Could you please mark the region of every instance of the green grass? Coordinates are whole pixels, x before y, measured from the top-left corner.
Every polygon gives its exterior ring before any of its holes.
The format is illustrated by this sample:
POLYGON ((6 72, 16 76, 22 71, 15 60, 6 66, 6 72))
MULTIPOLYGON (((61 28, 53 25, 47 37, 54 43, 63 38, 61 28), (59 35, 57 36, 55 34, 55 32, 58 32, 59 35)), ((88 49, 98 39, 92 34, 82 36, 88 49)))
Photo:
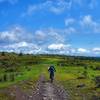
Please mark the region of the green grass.
MULTIPOLYGON (((19 72, 15 72, 14 74, 19 73, 19 75, 17 76, 15 76, 15 81, 10 81, 10 80, 6 82, 0 82, 0 88, 6 87, 13 84, 17 83, 23 80, 31 79, 31 78, 35 80, 35 79, 39 77, 39 73, 41 73, 42 67, 34 65, 32 67, 31 65, 31 69, 29 72, 26 68, 25 70, 25 67, 24 67, 20 69, 21 71, 19 72), (21 76, 20 74, 21 72, 21 76)), ((12 73, 7 73, 8 75, 12 73)))
MULTIPOLYGON (((15 67, 16 71, 11 73, 12 72, 5 72, 6 69, 1 68, 0 73, 0 77, 6 73, 8 76, 13 73, 15 74, 15 78, 14 82, 9 79, 9 80, 5 82, 0 82, 0 88, 6 88, 16 84, 16 85, 20 85, 21 88, 25 91, 29 91, 34 88, 35 88, 36 83, 39 78, 40 75, 43 74, 46 76, 46 77, 48 81, 49 77, 48 67, 52 64, 56 66, 55 79, 55 81, 59 84, 60 84, 67 90, 69 95, 71 99, 72 100, 83 100, 83 97, 86 100, 91 100, 92 95, 94 95, 99 96, 100 92, 100 89, 95 89, 95 85, 94 80, 93 80, 95 76, 100 76, 100 70, 94 70, 88 67, 87 72, 87 77, 84 79, 77 79, 78 77, 83 75, 84 71, 85 70, 83 66, 77 66, 73 65, 65 66, 57 66, 57 62, 63 59, 59 58, 61 59, 54 57, 43 57, 39 58, 40 61, 41 59, 41 63, 35 64, 25 64, 28 58, 28 62, 29 61, 35 60, 31 57, 25 56, 21 57, 18 57, 18 61, 22 62, 21 63, 21 66, 15 67), (85 87, 83 88, 76 88, 78 87, 76 86, 81 84, 85 84, 85 87), (20 75, 16 75, 18 72, 19 74, 20 75), (24 59, 24 63, 23 61, 24 59)), ((100 64, 99 62, 92 63, 91 61, 87 61, 88 63, 91 62, 91 64, 95 64, 92 66, 95 66, 96 64, 100 64)), ((0 93, 0 99, 3 98, 4 98, 4 94, 0 93)), ((38 61, 38 58, 36 58, 37 59, 38 61)))
POLYGON ((99 93, 100 93, 100 89, 95 90, 95 84, 93 80, 94 77, 92 76, 95 76, 100 75, 100 71, 96 71, 89 69, 87 69, 87 71, 88 75, 86 79, 77 79, 78 76, 81 76, 82 72, 83 74, 84 68, 82 67, 78 67, 72 66, 74 67, 70 66, 68 67, 56 67, 57 70, 55 79, 61 84, 64 86, 64 87, 68 92, 71 98, 71 100, 81 100, 85 99, 87 100, 91 100, 91 96, 94 95, 100 96, 99 93), (77 88, 77 85, 81 85, 79 84, 83 84, 87 85, 83 88, 77 88))

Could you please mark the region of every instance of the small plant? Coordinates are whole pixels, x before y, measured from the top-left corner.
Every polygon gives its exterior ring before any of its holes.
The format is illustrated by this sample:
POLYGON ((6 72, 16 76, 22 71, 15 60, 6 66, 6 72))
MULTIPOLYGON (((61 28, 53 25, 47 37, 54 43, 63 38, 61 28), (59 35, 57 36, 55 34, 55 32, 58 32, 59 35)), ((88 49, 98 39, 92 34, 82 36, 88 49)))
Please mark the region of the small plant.
POLYGON ((96 76, 94 80, 95 80, 96 88, 100 88, 100 76, 96 76))
POLYGON ((11 76, 11 81, 14 81, 15 79, 14 73, 12 73, 11 76))
POLYGON ((88 67, 85 65, 84 68, 86 71, 88 67))
POLYGON ((88 75, 88 74, 86 70, 83 71, 83 75, 86 79, 88 75))
POLYGON ((0 78, 0 82, 2 82, 3 81, 1 76, 0 78))
POLYGON ((7 80, 7 74, 4 74, 3 79, 5 83, 7 80))

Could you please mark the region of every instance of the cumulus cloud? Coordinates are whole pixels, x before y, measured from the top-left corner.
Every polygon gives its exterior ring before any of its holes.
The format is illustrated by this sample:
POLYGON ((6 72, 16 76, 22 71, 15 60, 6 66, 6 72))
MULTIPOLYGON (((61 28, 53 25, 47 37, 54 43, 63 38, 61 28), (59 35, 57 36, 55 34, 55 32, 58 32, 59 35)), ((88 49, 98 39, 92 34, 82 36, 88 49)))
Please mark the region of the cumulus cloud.
POLYGON ((89 53, 89 50, 88 50, 84 48, 79 48, 77 49, 78 53, 89 53))
MULTIPOLYGON (((34 54, 39 53, 43 53, 58 54, 62 54, 79 55, 88 55, 93 54, 95 55, 100 54, 100 48, 86 49, 88 48, 76 48, 67 41, 66 43, 67 38, 68 39, 66 35, 69 33, 73 33, 77 31, 72 27, 68 27, 65 29, 56 29, 52 28, 37 30, 35 32, 31 33, 24 29, 24 28, 16 26, 17 27, 14 27, 2 32, 0 32, 0 51, 15 52, 20 53, 18 52, 28 53, 32 53, 34 54), (5 42, 5 41, 7 42, 3 45, 1 45, 1 41, 5 42)), ((91 17, 87 16, 84 21, 83 20, 84 24, 86 24, 90 24, 90 22, 94 22, 91 17), (86 22, 88 22, 86 23, 85 22, 85 20, 87 20, 86 22)))
POLYGON ((74 5, 77 5, 81 7, 85 7, 86 8, 87 7, 91 9, 94 9, 97 5, 98 7, 98 4, 99 0, 72 0, 74 5))
POLYGON ((96 22, 94 22, 91 15, 88 15, 84 16, 81 22, 82 25, 85 26, 83 25, 90 26, 95 26, 96 24, 96 22))
POLYGON ((46 1, 37 4, 33 4, 35 3, 29 5, 26 11, 22 13, 24 14, 20 15, 23 16, 23 17, 27 15, 33 15, 35 13, 39 13, 37 12, 41 13, 46 12, 50 12, 54 14, 58 14, 57 15, 61 14, 66 11, 71 11, 69 10, 73 9, 73 7, 77 8, 78 7, 87 8, 85 7, 92 9, 94 9, 98 4, 99 6, 98 1, 99 0, 88 0, 90 1, 86 0, 44 0, 46 1))
POLYGON ((29 53, 36 53, 37 52, 38 53, 39 52, 41 48, 37 45, 32 43, 29 43, 24 41, 22 42, 14 43, 7 45, 6 45, 1 48, 5 51, 11 52, 15 52, 20 53, 18 52, 29 53))
POLYGON ((96 5, 97 7, 98 1, 96 0, 89 0, 91 1, 83 0, 45 0, 47 1, 37 4, 33 4, 29 5, 27 10, 26 13, 26 14, 31 15, 36 12, 41 11, 42 12, 43 11, 47 11, 51 12, 55 14, 60 14, 67 10, 69 10, 75 5, 77 5, 81 7, 86 7, 84 8, 88 7, 93 9, 96 5))
POLYGON ((46 37, 45 31, 44 33, 42 30, 36 30, 35 35, 34 33, 35 39, 41 41, 39 40, 44 40, 46 37))
POLYGON ((51 7, 50 6, 50 11, 56 13, 54 14, 59 14, 66 10, 70 9, 72 4, 72 2, 70 1, 61 0, 57 0, 57 2, 53 1, 55 2, 51 2, 53 3, 51 7))
POLYGON ((35 44, 25 42, 25 41, 16 43, 13 44, 5 46, 11 48, 16 48, 27 47, 30 48, 28 47, 33 48, 37 48, 37 46, 33 45, 35 44))
POLYGON ((66 29, 65 27, 66 33, 82 33, 80 34, 84 33, 89 33, 89 34, 93 33, 91 34, 96 33, 100 33, 100 21, 98 19, 96 20, 92 17, 94 16, 89 15, 85 15, 81 17, 78 19, 78 20, 74 18, 69 18, 65 19, 65 23, 66 29))
POLYGON ((80 19, 80 24, 82 25, 83 29, 89 32, 96 33, 100 33, 100 23, 94 20, 93 19, 91 15, 86 15, 86 17, 85 15, 81 21, 80 19))
POLYGON ((12 42, 16 42, 25 40, 26 41, 31 41, 33 37, 32 38, 32 34, 28 32, 24 29, 23 28, 18 26, 13 26, 15 27, 12 27, 9 29, 5 31, 0 32, 0 41, 3 42, 1 41, 10 42, 8 43, 12 42))
POLYGON ((70 47, 69 43, 68 45, 62 44, 50 44, 48 47, 48 49, 53 50, 64 50, 66 48, 70 47))
MULTIPOLYGON (((52 28, 49 29, 39 30, 34 31, 36 32, 30 33, 28 31, 21 27, 15 26, 17 27, 13 27, 9 29, 6 31, 0 32, 0 45, 2 41, 3 42, 7 42, 0 47, 1 48, 3 48, 1 49, 8 52, 11 51, 9 52, 13 51, 18 52, 23 51, 25 53, 29 51, 32 53, 33 51, 33 53, 36 52, 34 53, 39 52, 47 52, 46 48, 47 48, 49 43, 64 43, 64 38, 59 32, 59 31, 52 28)), ((60 45, 61 47, 61 44, 60 45)))
POLYGON ((100 54, 100 48, 99 47, 97 48, 98 47, 94 48, 93 47, 92 52, 96 54, 100 54))
POLYGON ((67 18, 65 21, 65 25, 67 26, 72 25, 75 21, 75 19, 73 18, 67 18))
POLYGON ((77 33, 77 29, 73 27, 69 27, 65 29, 64 28, 64 32, 67 34, 70 34, 77 33))
POLYGON ((66 44, 58 43, 59 44, 55 43, 51 43, 53 44, 49 44, 47 48, 48 53, 53 54, 71 54, 71 49, 72 51, 71 46, 70 44, 66 44))
POLYGON ((0 39, 3 40, 7 40, 16 41, 17 39, 15 34, 11 33, 10 33, 7 31, 3 32, 1 32, 0 35, 0 39))
POLYGON ((58 30, 53 28, 49 28, 47 29, 36 30, 34 33, 36 34, 34 34, 34 38, 36 42, 42 44, 55 43, 64 43, 65 41, 64 35, 65 36, 63 31, 62 30, 58 30))
POLYGON ((52 28, 51 27, 48 31, 48 38, 50 36, 56 43, 60 43, 58 42, 63 43, 65 40, 63 36, 64 35, 60 33, 61 31, 60 30, 56 30, 52 28))
POLYGON ((72 1, 60 0, 54 0, 56 1, 50 0, 48 0, 42 3, 36 4, 38 5, 33 4, 32 6, 32 4, 28 6, 28 10, 27 10, 26 14, 31 15, 36 12, 39 11, 47 11, 51 12, 55 14, 60 14, 64 12, 65 10, 69 10, 71 7, 72 1))
POLYGON ((83 54, 87 56, 99 56, 100 52, 100 48, 98 47, 99 48, 96 47, 94 48, 87 49, 85 48, 77 48, 75 52, 75 54, 79 54, 82 55, 83 54))
POLYGON ((93 48, 93 51, 100 51, 100 48, 93 48))

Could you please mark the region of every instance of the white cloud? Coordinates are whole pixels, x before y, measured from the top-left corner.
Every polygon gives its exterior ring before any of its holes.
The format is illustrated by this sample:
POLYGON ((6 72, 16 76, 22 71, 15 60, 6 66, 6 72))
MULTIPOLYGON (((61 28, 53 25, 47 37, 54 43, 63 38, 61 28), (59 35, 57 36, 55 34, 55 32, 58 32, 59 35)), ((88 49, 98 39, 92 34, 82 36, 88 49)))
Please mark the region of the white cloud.
POLYGON ((9 29, 5 31, 0 32, 0 41, 2 41, 9 42, 7 41, 12 42, 17 42, 25 40, 30 41, 34 38, 33 37, 32 34, 28 32, 24 29, 23 28, 18 26, 13 26, 15 27, 12 27, 9 29))
POLYGON ((72 25, 75 21, 75 19, 73 18, 67 18, 65 21, 65 25, 67 26, 72 25))
POLYGON ((84 16, 81 22, 82 25, 93 26, 97 25, 96 24, 92 19, 92 16, 88 15, 84 16))
POLYGON ((81 16, 83 17, 79 18, 79 20, 78 20, 74 18, 68 18, 65 20, 65 24, 66 28, 64 29, 66 33, 82 33, 80 34, 85 33, 89 33, 89 34, 93 33, 91 34, 96 33, 100 33, 100 21, 98 19, 94 19, 93 16, 89 15, 84 15, 86 16, 81 16))
POLYGON ((28 6, 27 11, 22 14, 22 16, 29 15, 31 15, 38 12, 39 10, 39 12, 43 12, 47 11, 51 12, 55 14, 61 14, 66 11, 70 11, 68 10, 72 9, 72 7, 76 6, 77 7, 78 6, 86 8, 86 7, 92 9, 98 5, 98 1, 96 0, 89 0, 91 1, 85 0, 45 0, 44 2, 36 4, 32 4, 28 6))
POLYGON ((3 32, 0 32, 0 38, 1 40, 5 40, 8 39, 6 40, 16 41, 16 39, 17 41, 16 34, 11 33, 7 31, 3 32))
POLYGON ((75 48, 71 48, 70 51, 71 54, 75 54, 76 53, 76 49, 75 48))
POLYGON ((52 0, 48 0, 44 2, 39 4, 33 5, 35 4, 31 5, 33 4, 29 5, 27 12, 26 13, 26 14, 31 15, 36 12, 39 11, 47 11, 51 12, 55 14, 60 14, 64 12, 65 10, 69 10, 71 8, 72 2, 73 1, 59 0, 54 1, 52 0))
MULTIPOLYGON (((72 4, 72 2, 71 1, 59 0, 55 3, 56 5, 56 6, 52 4, 51 8, 50 6, 50 11, 56 13, 54 14, 59 14, 65 11, 66 10, 70 9, 72 4)), ((53 3, 54 3, 54 2, 53 1, 53 3)))
POLYGON ((100 54, 100 48, 99 47, 97 48, 93 48, 92 51, 94 54, 100 54))
POLYGON ((15 43, 7 45, 6 45, 2 47, 5 51, 10 52, 15 52, 20 53, 18 52, 29 53, 33 53, 31 52, 36 53, 37 52, 38 53, 41 49, 39 46, 33 43, 29 43, 24 41, 22 42, 15 43))
POLYGON ((16 48, 14 49, 26 47, 36 49, 38 49, 37 45, 30 43, 28 43, 24 41, 22 42, 20 42, 12 44, 5 46, 3 47, 8 48, 14 48, 12 49, 16 48))
MULTIPOLYGON (((99 56, 100 52, 100 48, 87 49, 85 48, 76 48, 70 45, 71 44, 66 44, 66 40, 68 39, 66 35, 67 34, 63 34, 66 32, 67 33, 72 33, 76 32, 76 29, 72 28, 74 27, 69 27, 65 29, 56 29, 52 28, 37 30, 32 34, 21 27, 15 26, 17 27, 13 27, 7 31, 0 32, 0 43, 3 40, 8 42, 6 44, 2 46, 1 44, 0 48, 0 52, 2 49, 2 51, 13 52, 18 52, 18 54, 21 50, 24 53, 45 53, 62 54, 83 55, 88 55, 92 54, 96 55, 98 54, 99 56), (39 41, 42 41, 41 44, 38 44, 39 41), (8 41, 12 41, 11 43, 8 41), (29 35, 29 36, 27 35, 28 33, 29 35)), ((85 24, 89 24, 92 23, 90 22, 95 23, 95 21, 93 21, 92 17, 88 16, 87 16, 84 21, 82 20, 85 24), (88 23, 85 23, 86 22, 88 23)))
POLYGON ((63 31, 67 34, 77 33, 77 30, 73 27, 69 27, 67 28, 63 31))
POLYGON ((84 16, 82 20, 81 19, 80 23, 85 31, 89 32, 92 33, 90 32, 95 33, 100 33, 100 23, 94 20, 93 19, 91 15, 87 15, 85 16, 84 16))
POLYGON ((77 49, 78 53, 89 53, 89 50, 88 50, 84 48, 79 48, 77 49))
POLYGON ((100 51, 100 48, 93 48, 93 51, 100 51))
POLYGON ((6 47, 16 48, 25 47, 32 46, 32 45, 25 42, 18 42, 20 43, 11 44, 13 45, 9 45, 6 47))
POLYGON ((46 38, 46 34, 41 30, 37 30, 34 35, 37 41, 38 40, 44 40, 46 38))
POLYGON ((94 9, 97 5, 98 7, 98 4, 99 0, 72 0, 74 5, 77 5, 81 7, 85 7, 86 8, 87 7, 91 9, 94 9))
POLYGON ((56 43, 64 43, 65 41, 65 37, 64 36, 66 35, 60 33, 64 33, 63 30, 60 30, 52 28, 47 28, 49 29, 45 29, 37 30, 33 33, 36 33, 34 35, 34 39, 38 42, 40 42, 44 44, 45 42, 45 44, 48 43, 53 43, 51 42, 56 43))
POLYGON ((66 48, 70 47, 69 43, 68 45, 62 44, 52 44, 48 46, 48 49, 51 50, 64 50, 66 48))
POLYGON ((48 32, 48 38, 50 35, 51 38, 55 40, 56 43, 61 42, 61 43, 65 41, 64 36, 63 38, 63 34, 62 36, 60 32, 59 34, 59 30, 51 29, 49 29, 48 32))
POLYGON ((36 10, 40 8, 36 8, 38 7, 35 5, 31 5, 28 7, 27 14, 30 15, 36 11, 36 10))

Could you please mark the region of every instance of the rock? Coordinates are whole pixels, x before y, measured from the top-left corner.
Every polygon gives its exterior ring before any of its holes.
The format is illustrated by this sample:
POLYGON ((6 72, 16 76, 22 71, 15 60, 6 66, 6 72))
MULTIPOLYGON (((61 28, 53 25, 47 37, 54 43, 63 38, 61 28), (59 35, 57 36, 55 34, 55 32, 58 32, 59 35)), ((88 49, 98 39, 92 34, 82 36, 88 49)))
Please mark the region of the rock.
POLYGON ((15 96, 15 94, 13 93, 9 94, 12 96, 15 96))
POLYGON ((98 84, 97 83, 96 88, 100 88, 100 84, 98 84))
POLYGON ((81 84, 77 85, 77 88, 82 88, 86 86, 85 84, 81 84))
POLYGON ((46 100, 47 98, 48 97, 43 97, 43 100, 46 100))
POLYGON ((30 98, 32 98, 31 94, 29 97, 30 98))

